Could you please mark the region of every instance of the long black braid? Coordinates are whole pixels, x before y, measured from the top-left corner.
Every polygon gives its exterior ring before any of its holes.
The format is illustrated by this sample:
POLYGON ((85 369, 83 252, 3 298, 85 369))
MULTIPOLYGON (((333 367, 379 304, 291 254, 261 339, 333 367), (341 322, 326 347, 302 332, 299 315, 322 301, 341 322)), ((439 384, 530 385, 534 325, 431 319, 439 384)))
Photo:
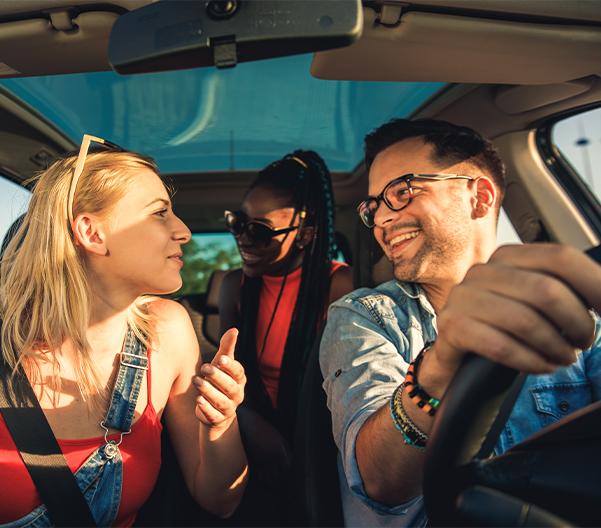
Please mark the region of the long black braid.
MULTIPOLYGON (((245 277, 240 296, 242 359, 247 375, 247 393, 260 410, 291 441, 293 433, 298 396, 308 356, 327 307, 330 281, 330 262, 335 256, 334 226, 335 209, 330 174, 324 162, 315 152, 298 150, 265 168, 251 184, 249 191, 259 186, 268 186, 278 195, 287 198, 298 215, 304 210, 307 216, 301 220, 302 226, 314 226, 314 237, 304 250, 300 287, 285 346, 279 381, 277 411, 272 406, 259 374, 259 367, 255 333, 262 279, 245 277)), ((284 287, 289 270, 285 270, 284 287)))

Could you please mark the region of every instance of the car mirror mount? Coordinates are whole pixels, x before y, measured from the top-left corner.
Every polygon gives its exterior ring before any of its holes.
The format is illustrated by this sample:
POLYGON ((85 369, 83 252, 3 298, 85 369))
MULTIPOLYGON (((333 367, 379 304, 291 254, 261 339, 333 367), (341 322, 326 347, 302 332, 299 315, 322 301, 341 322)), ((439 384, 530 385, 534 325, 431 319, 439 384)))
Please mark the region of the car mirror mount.
POLYGON ((363 12, 360 0, 329 0, 317 2, 310 0, 162 0, 121 15, 113 25, 109 45, 109 64, 119 74, 145 73, 214 66, 221 69, 234 67, 239 63, 312 52, 347 46, 359 39, 363 26, 363 12))

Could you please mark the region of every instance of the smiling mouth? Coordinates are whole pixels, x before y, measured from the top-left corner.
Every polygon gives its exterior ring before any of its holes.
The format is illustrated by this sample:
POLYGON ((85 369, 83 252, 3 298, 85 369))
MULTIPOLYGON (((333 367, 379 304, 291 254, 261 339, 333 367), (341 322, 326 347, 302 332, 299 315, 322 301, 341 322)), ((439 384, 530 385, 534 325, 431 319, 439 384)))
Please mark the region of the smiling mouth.
POLYGON ((418 236, 422 232, 420 231, 413 231, 415 232, 411 232, 400 235, 394 238, 389 242, 390 246, 393 246, 407 240, 412 239, 418 236))
POLYGON ((260 256, 245 252, 241 250, 240 251, 241 257, 244 262, 250 264, 256 263, 262 259, 262 257, 260 256))

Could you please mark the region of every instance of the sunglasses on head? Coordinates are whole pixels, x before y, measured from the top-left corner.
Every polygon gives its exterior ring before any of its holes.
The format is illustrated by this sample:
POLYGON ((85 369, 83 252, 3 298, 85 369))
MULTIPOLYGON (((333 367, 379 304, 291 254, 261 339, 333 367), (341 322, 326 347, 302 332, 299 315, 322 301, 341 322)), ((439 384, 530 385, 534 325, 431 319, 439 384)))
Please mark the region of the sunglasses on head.
POLYGON ((78 182, 82 173, 91 142, 97 143, 107 148, 107 149, 121 152, 125 152, 125 150, 117 145, 101 138, 85 134, 83 138, 78 157, 76 161, 69 192, 67 210, 67 215, 70 223, 73 223, 73 205, 74 197, 78 182))
POLYGON ((282 228, 272 228, 262 223, 254 221, 246 222, 243 218, 243 213, 240 211, 233 212, 229 211, 225 211, 225 216, 226 226, 229 232, 237 238, 241 237, 244 232, 252 244, 258 247, 265 247, 269 245, 273 237, 293 231, 299 228, 299 225, 282 228))

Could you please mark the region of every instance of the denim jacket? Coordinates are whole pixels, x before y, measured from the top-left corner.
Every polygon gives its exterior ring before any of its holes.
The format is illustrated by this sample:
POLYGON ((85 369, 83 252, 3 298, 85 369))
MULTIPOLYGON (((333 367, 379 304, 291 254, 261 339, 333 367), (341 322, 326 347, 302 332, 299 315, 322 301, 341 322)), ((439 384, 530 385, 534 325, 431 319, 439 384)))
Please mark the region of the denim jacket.
MULTIPOLYGON (((333 434, 340 452, 339 469, 346 526, 425 526, 426 519, 421 496, 408 503, 390 507, 372 500, 366 495, 355 458, 355 443, 359 430, 368 417, 388 402, 394 390, 404 379, 409 364, 423 348, 425 342, 435 340, 437 333, 436 314, 420 285, 391 281, 372 289, 364 288, 354 291, 331 305, 328 312, 327 324, 321 342, 320 363, 333 423, 333 434)), ((498 454, 549 424, 601 398, 601 353, 598 354, 600 329, 599 318, 595 316, 597 328, 595 345, 591 349, 580 354, 574 365, 559 368, 554 374, 529 376, 496 447, 498 454)))

